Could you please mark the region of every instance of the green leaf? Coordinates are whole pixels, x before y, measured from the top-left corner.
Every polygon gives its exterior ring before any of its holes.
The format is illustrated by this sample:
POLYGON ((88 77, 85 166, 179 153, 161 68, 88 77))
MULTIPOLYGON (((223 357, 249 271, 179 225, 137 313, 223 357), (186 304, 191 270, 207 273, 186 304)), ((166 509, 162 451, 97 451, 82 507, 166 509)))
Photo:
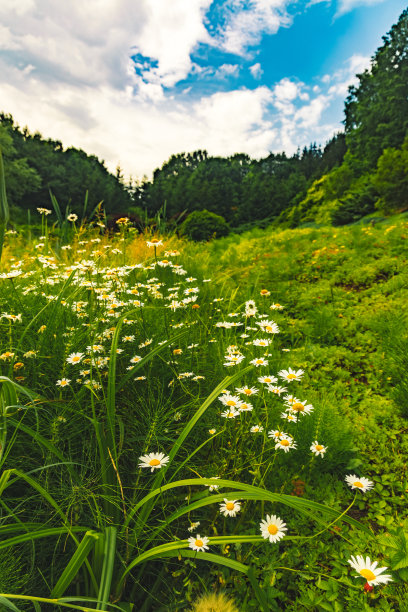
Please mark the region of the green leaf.
POLYGON ((106 527, 104 535, 105 539, 104 548, 104 559, 102 568, 102 572, 98 596, 98 606, 103 610, 107 610, 107 607, 111 591, 111 586, 116 554, 116 546, 117 528, 113 526, 106 527))
POLYGON ((60 577, 55 586, 50 594, 50 598, 58 598, 62 596, 77 574, 82 565, 95 544, 95 542, 100 536, 100 534, 94 531, 87 531, 83 538, 60 577))

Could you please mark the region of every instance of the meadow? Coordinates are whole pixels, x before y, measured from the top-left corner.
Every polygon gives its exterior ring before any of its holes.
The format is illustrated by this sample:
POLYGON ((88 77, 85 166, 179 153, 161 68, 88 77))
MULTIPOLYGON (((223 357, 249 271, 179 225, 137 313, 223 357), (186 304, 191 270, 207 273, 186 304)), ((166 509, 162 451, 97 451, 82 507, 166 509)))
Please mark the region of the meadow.
POLYGON ((113 234, 100 225, 78 226, 73 214, 69 232, 63 238, 43 211, 40 227, 7 232, 0 276, 0 394, 1 420, 0 609, 13 610, 233 611, 304 610, 407 610, 408 549, 407 492, 408 343, 407 324, 408 275, 407 260, 408 219, 401 214, 374 225, 358 224, 344 228, 258 229, 206 243, 192 243, 173 235, 139 234, 122 218, 113 234))

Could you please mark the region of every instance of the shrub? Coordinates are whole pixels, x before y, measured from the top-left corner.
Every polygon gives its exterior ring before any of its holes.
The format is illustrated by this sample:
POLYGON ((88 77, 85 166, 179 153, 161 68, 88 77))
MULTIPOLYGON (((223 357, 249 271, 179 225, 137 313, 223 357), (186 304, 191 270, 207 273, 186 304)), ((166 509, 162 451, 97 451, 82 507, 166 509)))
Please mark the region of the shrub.
POLYGON ((229 227, 225 220, 222 216, 216 214, 205 210, 199 211, 195 211, 188 216, 181 226, 181 234, 186 236, 191 239, 197 241, 207 241, 212 238, 215 237, 219 238, 225 236, 229 233, 229 227))

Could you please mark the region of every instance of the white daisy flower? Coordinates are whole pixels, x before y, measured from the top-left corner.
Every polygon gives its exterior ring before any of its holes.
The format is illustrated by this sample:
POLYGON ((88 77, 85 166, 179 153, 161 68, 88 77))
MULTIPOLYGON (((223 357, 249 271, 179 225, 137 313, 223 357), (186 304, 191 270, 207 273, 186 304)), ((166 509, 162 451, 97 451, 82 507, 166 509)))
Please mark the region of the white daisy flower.
POLYGON ((219 396, 218 399, 226 406, 230 408, 237 408, 240 406, 241 402, 240 398, 237 396, 232 395, 228 393, 227 394, 219 396))
POLYGON ((281 394, 282 393, 287 391, 286 387, 268 385, 267 388, 268 392, 270 392, 276 394, 280 396, 281 394))
POLYGON ((253 433, 259 433, 263 431, 264 429, 264 427, 260 425, 255 425, 250 428, 250 432, 253 433))
POLYGON ((69 386, 69 385, 71 381, 70 379, 62 378, 62 379, 57 381, 56 384, 56 386, 64 387, 69 386))
POLYGON ((258 378, 258 381, 264 384, 273 384, 277 382, 278 382, 278 378, 274 377, 276 376, 266 375, 268 376, 263 376, 258 378))
POLYGON ((161 453, 150 453, 143 456, 139 457, 140 462, 138 467, 147 468, 151 468, 151 472, 162 467, 164 465, 169 461, 169 457, 161 453))
POLYGON ((298 400, 290 404, 289 409, 292 412, 303 415, 308 414, 310 414, 313 410, 314 409, 313 405, 308 405, 306 400, 302 401, 298 400))
POLYGON ((297 380, 297 381, 301 379, 304 373, 305 372, 301 369, 295 371, 290 366, 288 370, 282 370, 278 372, 278 376, 290 382, 297 380))
POLYGON ((268 339, 255 339, 252 344, 255 346, 266 347, 268 347, 270 344, 270 340, 268 339))
POLYGON ((254 395, 259 393, 259 391, 257 388, 253 387, 243 387, 241 388, 236 388, 236 392, 248 396, 254 395))
POLYGON ((327 451, 327 447, 324 446, 318 443, 318 441, 314 441, 310 448, 310 449, 314 455, 323 457, 325 452, 327 451))
MULTIPOLYGON (((215 491, 219 489, 219 485, 215 484, 210 484, 212 485, 204 485, 209 487, 209 491, 211 492, 215 491)), ((221 477, 215 476, 217 477, 212 476, 211 479, 218 479, 221 477)))
POLYGON ((351 556, 348 562, 359 574, 361 576, 366 579, 369 586, 375 585, 388 582, 393 581, 391 575, 381 575, 388 567, 377 568, 378 562, 371 562, 369 557, 364 558, 359 555, 357 557, 351 556))
POLYGON ((193 531, 200 525, 200 521, 196 521, 198 522, 192 522, 190 526, 189 528, 188 526, 188 531, 192 532, 193 531))
POLYGON ((285 452, 289 452, 291 448, 296 448, 297 446, 296 442, 294 441, 292 437, 287 434, 281 434, 280 438, 276 441, 275 448, 276 449, 282 450, 285 452))
POLYGON ((234 408, 231 408, 221 413, 221 416, 224 418, 235 418, 241 413, 234 408))
POLYGON ((253 406, 251 403, 247 402, 243 402, 239 407, 239 411, 242 412, 248 412, 253 410, 253 406))
POLYGON ((209 544, 209 538, 204 536, 202 537, 198 534, 195 536, 191 536, 189 539, 188 537, 189 547, 196 551, 204 551, 209 549, 208 542, 209 544))
POLYGON ((249 362, 255 366, 255 367, 264 366, 268 365, 268 360, 267 360, 263 358, 256 358, 252 360, 249 362))
POLYGON ((83 357, 84 357, 84 353, 78 352, 76 353, 71 353, 67 359, 66 360, 67 362, 71 364, 75 364, 80 363, 83 357))
POLYGON ((360 478, 355 475, 347 475, 345 478, 346 483, 353 489, 360 489, 364 493, 374 487, 374 483, 373 482, 364 477, 360 477, 360 478))
POLYGON ((289 413, 290 412, 284 412, 282 413, 281 414, 281 418, 286 420, 290 422, 297 422, 297 415, 289 413))
POLYGON ((220 511, 224 516, 228 516, 235 517, 238 512, 240 511, 241 507, 240 503, 236 500, 228 500, 224 498, 224 503, 220 503, 220 511))
POLYGON ((146 243, 149 248, 153 246, 153 247, 157 247, 162 245, 163 244, 162 240, 160 240, 156 238, 152 238, 150 241, 146 241, 146 243))
POLYGON ((267 515, 265 520, 261 520, 260 526, 261 534, 264 539, 269 539, 270 543, 274 543, 282 539, 286 534, 283 532, 287 531, 286 524, 279 518, 275 515, 267 515))

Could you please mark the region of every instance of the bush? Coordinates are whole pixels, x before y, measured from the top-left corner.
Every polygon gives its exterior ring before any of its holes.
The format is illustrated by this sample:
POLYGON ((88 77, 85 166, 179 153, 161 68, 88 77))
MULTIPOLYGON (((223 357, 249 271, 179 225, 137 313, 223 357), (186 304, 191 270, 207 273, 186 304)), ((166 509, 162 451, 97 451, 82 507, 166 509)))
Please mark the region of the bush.
POLYGON ((338 207, 332 211, 331 216, 332 222, 334 226, 339 226, 353 223, 365 216, 375 211, 375 204, 378 199, 378 193, 369 176, 365 176, 358 180, 350 191, 341 199, 338 207))
POLYGON ((207 241, 212 238, 215 237, 219 238, 225 236, 229 233, 229 227, 225 220, 222 216, 216 214, 205 210, 199 211, 195 211, 188 216, 181 226, 181 234, 195 241, 207 241))

